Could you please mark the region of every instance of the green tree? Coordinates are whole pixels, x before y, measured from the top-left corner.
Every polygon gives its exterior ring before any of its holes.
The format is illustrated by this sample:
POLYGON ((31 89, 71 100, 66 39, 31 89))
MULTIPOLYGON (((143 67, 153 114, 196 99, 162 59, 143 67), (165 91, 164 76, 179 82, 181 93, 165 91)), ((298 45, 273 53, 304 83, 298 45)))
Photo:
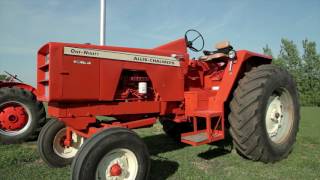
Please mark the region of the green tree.
POLYGON ((273 54, 271 49, 268 45, 268 44, 264 47, 263 48, 263 54, 269 56, 273 57, 273 54))
POLYGON ((5 80, 7 76, 8 75, 2 74, 0 74, 0 80, 5 80))
POLYGON ((306 39, 302 41, 302 42, 304 53, 302 57, 303 68, 301 69, 303 78, 303 85, 301 88, 302 94, 301 92, 302 96, 301 98, 303 102, 303 104, 310 105, 315 106, 313 105, 320 106, 320 57, 316 49, 316 43, 307 39, 306 39))
POLYGON ((268 44, 264 47, 263 48, 263 54, 269 56, 271 56, 273 60, 272 59, 272 63, 277 65, 281 67, 285 67, 285 63, 279 59, 274 56, 272 50, 269 46, 268 44))
POLYGON ((278 60, 283 62, 285 68, 286 67, 290 72, 294 73, 295 78, 296 77, 295 75, 297 72, 301 67, 301 60, 298 49, 295 43, 292 41, 283 38, 282 40, 281 38, 281 48, 280 53, 278 57, 278 60))
POLYGON ((302 71, 302 61, 297 47, 295 43, 292 41, 283 38, 282 40, 281 38, 281 48, 280 53, 278 57, 278 62, 280 62, 280 65, 288 70, 293 76, 297 84, 297 87, 301 95, 303 84, 302 71))

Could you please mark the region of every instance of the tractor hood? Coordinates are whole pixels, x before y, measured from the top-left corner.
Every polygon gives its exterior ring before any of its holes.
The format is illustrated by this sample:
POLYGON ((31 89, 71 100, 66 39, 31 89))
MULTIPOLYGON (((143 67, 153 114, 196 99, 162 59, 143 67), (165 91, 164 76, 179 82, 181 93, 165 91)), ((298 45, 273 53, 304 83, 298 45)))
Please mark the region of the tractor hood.
POLYGON ((37 88, 39 91, 39 100, 52 102, 97 101, 113 101, 121 73, 125 70, 134 70, 143 71, 147 73, 152 82, 158 82, 153 85, 164 100, 174 101, 183 99, 183 89, 184 87, 182 79, 184 78, 183 69, 186 65, 186 61, 189 57, 186 50, 186 44, 182 38, 177 40, 153 49, 148 49, 108 46, 102 46, 86 44, 80 44, 51 42, 45 45, 38 51, 37 70, 37 88), (168 88, 176 91, 168 91, 168 88))

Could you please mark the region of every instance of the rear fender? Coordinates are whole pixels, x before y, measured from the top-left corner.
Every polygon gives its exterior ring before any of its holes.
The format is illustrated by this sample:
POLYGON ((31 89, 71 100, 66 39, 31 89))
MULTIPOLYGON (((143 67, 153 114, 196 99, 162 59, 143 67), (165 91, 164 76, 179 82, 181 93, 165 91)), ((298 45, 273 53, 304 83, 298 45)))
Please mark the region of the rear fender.
POLYGON ((240 50, 242 51, 237 51, 237 57, 235 62, 233 65, 232 70, 230 73, 229 68, 231 61, 229 61, 224 73, 223 78, 220 85, 219 90, 217 93, 215 103, 212 108, 220 112, 225 112, 225 103, 229 101, 229 100, 232 96, 233 91, 236 87, 237 86, 237 82, 243 77, 245 72, 249 71, 252 67, 255 67, 264 64, 270 64, 272 61, 272 57, 259 54, 244 50, 240 50))
POLYGON ((0 88, 5 87, 18 87, 25 90, 29 91, 35 95, 37 96, 37 92, 35 88, 29 85, 23 83, 15 82, 1 82, 0 84, 0 88))

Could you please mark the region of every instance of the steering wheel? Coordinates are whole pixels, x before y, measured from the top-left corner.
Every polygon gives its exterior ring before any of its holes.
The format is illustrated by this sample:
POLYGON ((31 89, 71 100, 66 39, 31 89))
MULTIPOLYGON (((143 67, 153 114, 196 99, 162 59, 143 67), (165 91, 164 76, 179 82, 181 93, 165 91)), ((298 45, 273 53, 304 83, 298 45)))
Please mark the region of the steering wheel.
POLYGON ((191 29, 187 31, 186 31, 185 35, 185 39, 188 49, 189 47, 192 51, 197 52, 201 51, 204 47, 204 39, 202 35, 197 30, 191 29), (200 45, 199 43, 200 47, 198 48, 194 47, 194 42, 198 42, 195 40, 199 40, 197 39, 201 40, 200 45), (190 39, 192 38, 192 40, 188 40, 190 39), (193 34, 195 35, 192 35, 193 34))

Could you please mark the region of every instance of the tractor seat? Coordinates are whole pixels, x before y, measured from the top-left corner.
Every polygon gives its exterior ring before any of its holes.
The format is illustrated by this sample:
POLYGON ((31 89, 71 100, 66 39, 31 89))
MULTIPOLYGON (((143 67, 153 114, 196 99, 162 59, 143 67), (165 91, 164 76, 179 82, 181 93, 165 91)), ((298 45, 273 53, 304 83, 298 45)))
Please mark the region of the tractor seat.
POLYGON ((231 47, 230 42, 228 41, 224 41, 217 43, 215 46, 215 47, 217 50, 226 49, 230 47, 231 47))
POLYGON ((223 41, 218 43, 214 46, 217 50, 215 51, 203 51, 205 55, 199 57, 199 60, 206 61, 210 61, 218 59, 225 59, 229 57, 228 54, 229 51, 233 49, 229 41, 223 41))

